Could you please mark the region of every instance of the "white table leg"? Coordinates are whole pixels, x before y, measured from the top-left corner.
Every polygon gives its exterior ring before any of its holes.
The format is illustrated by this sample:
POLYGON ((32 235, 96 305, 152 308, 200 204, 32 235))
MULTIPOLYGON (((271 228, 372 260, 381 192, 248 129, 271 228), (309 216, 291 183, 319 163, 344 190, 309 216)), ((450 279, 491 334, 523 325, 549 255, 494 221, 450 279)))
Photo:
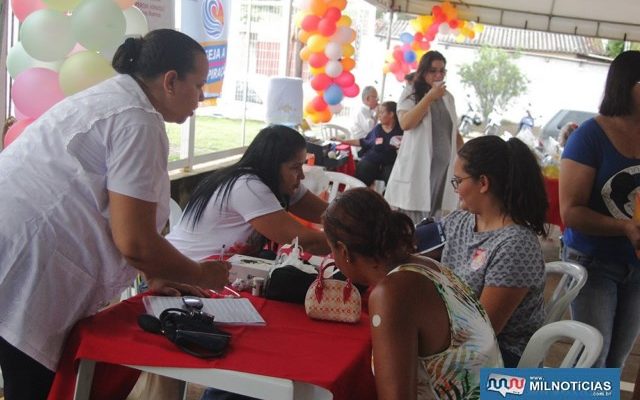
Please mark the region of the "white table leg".
POLYGON ((76 384, 74 394, 74 400, 89 400, 91 391, 92 383, 96 362, 92 360, 85 359, 81 359, 80 361, 76 378, 76 384))

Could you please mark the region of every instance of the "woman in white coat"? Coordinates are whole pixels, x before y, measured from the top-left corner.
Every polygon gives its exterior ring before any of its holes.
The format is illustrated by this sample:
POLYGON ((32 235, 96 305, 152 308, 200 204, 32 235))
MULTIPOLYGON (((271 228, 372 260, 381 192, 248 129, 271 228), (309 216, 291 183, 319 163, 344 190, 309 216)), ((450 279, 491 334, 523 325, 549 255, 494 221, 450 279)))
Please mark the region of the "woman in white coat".
POLYGON ((413 80, 402 93, 397 108, 400 125, 405 132, 401 146, 385 192, 385 198, 389 204, 407 214, 416 223, 428 216, 435 216, 457 209, 457 198, 447 183, 453 175, 453 162, 457 149, 464 143, 457 129, 457 116, 453 97, 446 89, 444 78, 446 74, 446 60, 442 54, 436 51, 429 51, 421 59, 413 80))

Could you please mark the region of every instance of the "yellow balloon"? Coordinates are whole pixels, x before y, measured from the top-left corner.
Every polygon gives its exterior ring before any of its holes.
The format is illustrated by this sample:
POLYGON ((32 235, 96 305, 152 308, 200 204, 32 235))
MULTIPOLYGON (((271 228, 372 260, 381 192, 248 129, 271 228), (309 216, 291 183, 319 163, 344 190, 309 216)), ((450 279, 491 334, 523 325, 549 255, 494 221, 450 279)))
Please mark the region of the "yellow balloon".
POLYGON ((383 73, 386 74, 390 72, 389 65, 390 64, 385 63, 383 66, 383 73))
POLYGON ((342 49, 343 57, 352 57, 355 52, 355 50, 353 46, 349 44, 346 44, 342 46, 342 49))
POLYGON ((482 24, 478 23, 474 25, 474 31, 475 31, 479 33, 483 32, 485 28, 484 24, 482 24))
POLYGON ((328 38, 322 35, 318 34, 313 34, 315 35, 310 36, 307 41, 307 46, 311 51, 312 52, 319 52, 324 51, 325 46, 328 42, 328 38))
POLYGON ((301 28, 301 24, 303 19, 308 15, 310 14, 309 12, 301 10, 302 11, 297 12, 294 17, 294 23, 296 27, 301 28))
POLYGON ((43 3, 47 5, 47 8, 55 10, 64 12, 73 10, 82 0, 42 0, 43 3))
POLYGON ((422 27, 420 22, 421 21, 417 19, 418 18, 410 20, 410 25, 413 29, 416 32, 420 32, 422 31, 422 27))
POLYGON ((325 66, 319 67, 317 68, 309 66, 309 71, 312 75, 316 76, 322 73, 325 73, 325 66))
POLYGON ((311 123, 317 124, 321 123, 320 115, 318 113, 314 113, 309 116, 309 119, 313 122, 311 123))
POLYGON ((60 86, 64 94, 68 96, 78 92, 115 75, 116 73, 106 59, 95 52, 91 51, 81 51, 66 58, 61 67, 59 73, 59 80, 60 86))
POLYGON ((352 23, 352 19, 348 16, 346 15, 342 15, 340 19, 336 23, 338 27, 342 27, 342 26, 346 27, 350 27, 352 23))

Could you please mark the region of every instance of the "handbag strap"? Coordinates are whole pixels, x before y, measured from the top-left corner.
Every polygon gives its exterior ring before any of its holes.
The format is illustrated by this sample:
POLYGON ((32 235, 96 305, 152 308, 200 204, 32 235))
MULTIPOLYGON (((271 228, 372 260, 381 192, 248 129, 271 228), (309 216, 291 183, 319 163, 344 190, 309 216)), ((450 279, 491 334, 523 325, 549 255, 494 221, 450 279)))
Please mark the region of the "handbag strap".
MULTIPOLYGON (((324 257, 322 261, 318 275, 316 279, 315 292, 316 301, 320 302, 322 301, 324 285, 323 286, 324 278, 324 270, 330 266, 335 266, 335 261, 327 257, 324 257)), ((343 302, 346 303, 350 298, 353 290, 353 286, 351 280, 347 278, 346 284, 343 290, 343 302)))

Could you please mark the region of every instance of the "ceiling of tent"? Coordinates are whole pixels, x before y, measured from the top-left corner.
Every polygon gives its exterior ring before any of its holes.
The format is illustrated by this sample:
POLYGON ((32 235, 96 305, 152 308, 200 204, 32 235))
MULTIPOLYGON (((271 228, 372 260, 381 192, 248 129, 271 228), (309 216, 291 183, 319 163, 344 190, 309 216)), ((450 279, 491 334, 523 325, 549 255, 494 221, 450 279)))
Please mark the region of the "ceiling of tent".
MULTIPOLYGON (((640 1, 636 0, 478 0, 460 1, 450 0, 458 12, 458 18, 493 25, 552 32, 640 42, 640 1)), ((419 15, 429 15, 433 6, 443 3, 440 1, 417 0, 366 0, 384 9, 419 15)))

